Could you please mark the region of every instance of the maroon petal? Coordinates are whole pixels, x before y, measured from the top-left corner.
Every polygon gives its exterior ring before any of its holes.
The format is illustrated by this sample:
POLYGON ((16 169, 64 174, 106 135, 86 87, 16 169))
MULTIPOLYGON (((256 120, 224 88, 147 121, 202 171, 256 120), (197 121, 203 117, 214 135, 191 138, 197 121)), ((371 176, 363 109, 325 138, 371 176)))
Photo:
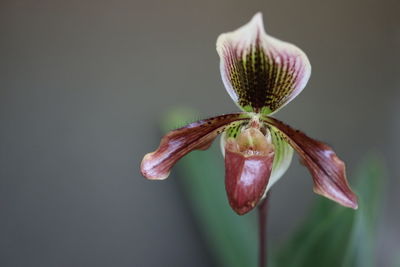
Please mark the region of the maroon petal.
POLYGON ((230 205, 234 211, 240 215, 242 215, 253 209, 259 202, 263 196, 266 190, 271 173, 274 157, 273 147, 267 147, 269 144, 265 141, 265 137, 263 136, 257 140, 265 143, 259 143, 259 149, 253 150, 241 150, 240 140, 229 139, 226 144, 225 149, 225 185, 230 205))
POLYGON ((344 162, 338 158, 332 148, 323 143, 310 138, 303 133, 294 129, 280 121, 270 117, 263 117, 264 121, 280 130, 287 138, 288 143, 298 152, 305 166, 308 168, 312 175, 314 184, 314 192, 335 201, 344 206, 357 209, 358 205, 356 196, 351 189, 347 181, 344 162))
POLYGON ((244 113, 237 113, 233 114, 229 114, 198 121, 178 129, 170 132, 162 138, 161 142, 157 150, 146 155, 143 159, 141 165, 141 171, 142 175, 149 179, 161 180, 167 178, 173 165, 182 157, 193 150, 199 149, 203 150, 208 148, 217 135, 221 133, 225 129, 226 125, 239 121, 248 120, 248 115, 244 113))

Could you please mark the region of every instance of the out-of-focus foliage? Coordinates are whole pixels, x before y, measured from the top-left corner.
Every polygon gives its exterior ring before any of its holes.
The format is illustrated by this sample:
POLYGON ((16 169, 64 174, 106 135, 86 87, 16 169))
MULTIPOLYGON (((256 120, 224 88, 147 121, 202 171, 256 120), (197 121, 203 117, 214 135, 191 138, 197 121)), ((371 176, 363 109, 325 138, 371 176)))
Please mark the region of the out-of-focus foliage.
POLYGON ((304 222, 289 240, 287 240, 283 247, 274 254, 274 260, 275 266, 290 266, 294 267, 313 266, 371 267, 375 266, 374 251, 376 222, 379 215, 379 211, 378 207, 380 203, 384 172, 380 160, 373 158, 367 158, 361 165, 355 179, 356 183, 355 189, 359 198, 359 209, 356 211, 342 207, 324 198, 318 198, 314 207, 304 222))
MULTIPOLYGON (((380 213, 378 208, 381 198, 382 185, 384 181, 384 169, 379 159, 371 157, 364 160, 356 175, 356 183, 355 190, 359 198, 359 207, 357 211, 342 207, 326 199, 319 197, 308 215, 292 236, 277 250, 269 252, 269 266, 276 267, 310 267, 314 266, 335 267, 375 267, 374 246, 376 223, 380 213)), ((230 208, 224 191, 224 167, 221 163, 221 155, 217 146, 213 146, 209 151, 205 152, 196 151, 183 158, 177 167, 180 172, 181 180, 185 193, 193 209, 194 214, 217 261, 218 266, 240 267, 245 266, 257 266, 258 253, 257 227, 254 216, 238 216, 230 208)), ((194 117, 192 112, 179 110, 170 114, 164 122, 163 129, 173 128, 194 117)))

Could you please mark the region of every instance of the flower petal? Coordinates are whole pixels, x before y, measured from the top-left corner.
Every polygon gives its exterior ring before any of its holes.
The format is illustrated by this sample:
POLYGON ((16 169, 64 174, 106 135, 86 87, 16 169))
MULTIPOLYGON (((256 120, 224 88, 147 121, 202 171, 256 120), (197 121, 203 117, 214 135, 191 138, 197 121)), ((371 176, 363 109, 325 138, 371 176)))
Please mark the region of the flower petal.
MULTIPOLYGON (((275 154, 273 163, 272 170, 269 180, 268 185, 264 193, 264 197, 267 192, 285 173, 289 167, 291 163, 293 156, 293 148, 287 143, 286 138, 278 129, 272 126, 269 126, 269 132, 270 132, 275 154)), ((240 132, 248 123, 241 123, 227 128, 221 136, 220 145, 222 154, 225 158, 225 148, 227 139, 230 137, 236 138, 240 132)))
POLYGON ((311 66, 307 57, 304 52, 294 45, 279 40, 266 34, 263 26, 263 22, 261 13, 257 13, 249 23, 234 31, 220 35, 217 41, 217 51, 220 57, 220 68, 222 79, 227 90, 234 101, 244 110, 248 112, 254 112, 268 114, 275 112, 289 102, 301 92, 305 86, 311 74, 311 66))
POLYGON ((157 150, 151 153, 146 154, 141 163, 141 172, 147 179, 161 180, 167 178, 173 165, 182 157, 193 150, 199 149, 203 150, 208 148, 217 135, 221 133, 225 129, 226 125, 237 123, 244 120, 248 120, 248 115, 244 113, 237 113, 233 114, 229 114, 198 121, 178 129, 170 132, 162 138, 161 142, 157 150))
POLYGON ((323 143, 310 138, 300 131, 296 130, 276 119, 264 116, 262 120, 278 129, 286 136, 287 141, 299 154, 305 166, 308 168, 312 175, 314 184, 314 192, 335 201, 344 206, 356 209, 358 208, 357 198, 349 186, 345 172, 345 165, 343 161, 338 158, 334 151, 330 147, 323 143))
POLYGON ((257 205, 263 196, 267 186, 271 173, 274 156, 274 152, 272 144, 268 142, 265 136, 257 129, 251 128, 241 133, 238 139, 231 138, 226 141, 225 152, 225 186, 227 193, 229 202, 233 210, 240 215, 247 213, 257 205), (241 148, 248 146, 252 148, 249 150, 241 148), (246 141, 250 141, 250 146, 246 141))
POLYGON ((293 150, 291 146, 287 142, 284 135, 276 128, 271 126, 269 130, 270 130, 273 146, 274 144, 275 154, 274 161, 273 163, 271 176, 265 194, 266 194, 269 189, 282 177, 289 167, 293 157, 293 150))

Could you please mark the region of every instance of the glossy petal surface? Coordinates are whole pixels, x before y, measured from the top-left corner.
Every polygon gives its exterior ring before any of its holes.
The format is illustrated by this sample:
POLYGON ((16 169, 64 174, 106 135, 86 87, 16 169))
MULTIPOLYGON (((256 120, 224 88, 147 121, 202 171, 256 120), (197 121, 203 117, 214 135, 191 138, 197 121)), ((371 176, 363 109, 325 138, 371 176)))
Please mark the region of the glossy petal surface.
POLYGON ((167 178, 173 165, 182 157, 193 150, 199 149, 203 150, 208 148, 217 135, 223 131, 227 125, 245 120, 248 120, 248 114, 237 113, 235 114, 229 114, 198 121, 178 129, 170 132, 162 138, 161 142, 157 150, 144 156, 141 165, 141 171, 144 176, 149 179, 160 180, 167 178))
POLYGON ((263 196, 269 181, 274 157, 274 150, 272 145, 268 139, 257 129, 252 128, 244 130, 236 139, 231 138, 227 140, 225 147, 225 185, 230 205, 235 212, 242 215, 253 209, 259 202, 263 196))
POLYGON ((263 117, 264 121, 280 130, 286 137, 288 142, 298 153, 301 158, 303 163, 309 170, 312 175, 314 184, 314 192, 335 201, 344 206, 356 209, 358 208, 357 198, 349 186, 346 176, 344 162, 338 158, 332 148, 321 142, 315 140, 307 136, 303 133, 294 129, 278 120, 270 117, 263 117))
MULTIPOLYGON (((272 169, 266 190, 265 189, 264 196, 265 196, 267 192, 285 173, 289 167, 291 163, 293 156, 293 148, 287 143, 286 138, 276 127, 270 126, 269 131, 271 137, 271 141, 274 148, 274 159, 272 169)), ((221 136, 221 140, 220 144, 222 153, 225 158, 225 150, 226 142, 228 138, 236 138, 247 123, 243 122, 226 128, 225 132, 221 136)))
POLYGON ((270 36, 265 33, 261 13, 257 13, 249 23, 235 31, 220 35, 217 41, 217 51, 220 57, 220 68, 222 79, 227 90, 234 101, 245 111, 267 114, 275 112, 289 102, 303 90, 311 74, 311 66, 307 57, 300 49, 293 45, 279 40, 270 36))

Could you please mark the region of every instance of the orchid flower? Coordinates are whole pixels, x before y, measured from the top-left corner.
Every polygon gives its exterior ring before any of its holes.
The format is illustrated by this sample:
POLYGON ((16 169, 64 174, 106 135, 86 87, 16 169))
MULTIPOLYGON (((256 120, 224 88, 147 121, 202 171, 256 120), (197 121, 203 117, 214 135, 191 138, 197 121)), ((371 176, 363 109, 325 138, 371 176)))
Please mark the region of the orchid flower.
POLYGON ((217 41, 217 51, 220 57, 220 71, 225 88, 242 112, 217 116, 195 122, 170 132, 163 137, 157 150, 146 155, 141 164, 141 172, 147 178, 153 180, 162 180, 167 178, 173 165, 181 158, 193 150, 206 150, 216 137, 221 134, 221 146, 225 161, 225 186, 230 206, 239 216, 251 210, 265 198, 267 192, 276 181, 280 179, 289 167, 293 154, 293 148, 298 154, 301 161, 309 170, 313 179, 313 191, 346 207, 357 209, 357 198, 349 186, 345 172, 345 165, 330 147, 305 135, 271 116, 297 96, 304 88, 311 74, 311 65, 305 53, 296 46, 270 36, 265 32, 261 13, 257 13, 249 23, 232 32, 221 34, 217 41))

